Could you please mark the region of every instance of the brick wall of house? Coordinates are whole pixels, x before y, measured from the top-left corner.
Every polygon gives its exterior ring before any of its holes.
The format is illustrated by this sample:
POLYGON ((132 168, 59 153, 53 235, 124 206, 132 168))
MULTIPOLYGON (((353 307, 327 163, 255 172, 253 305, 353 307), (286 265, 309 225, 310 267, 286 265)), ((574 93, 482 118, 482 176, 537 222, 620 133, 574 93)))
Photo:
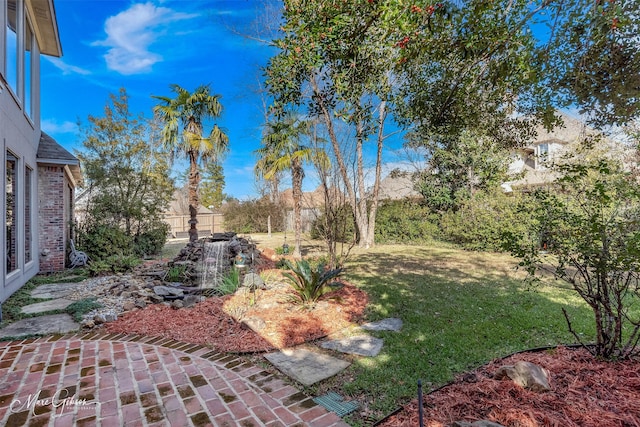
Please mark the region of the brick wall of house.
POLYGON ((66 250, 65 227, 66 218, 65 213, 65 191, 67 187, 64 167, 52 165, 38 166, 39 228, 40 272, 51 272, 64 270, 66 250))

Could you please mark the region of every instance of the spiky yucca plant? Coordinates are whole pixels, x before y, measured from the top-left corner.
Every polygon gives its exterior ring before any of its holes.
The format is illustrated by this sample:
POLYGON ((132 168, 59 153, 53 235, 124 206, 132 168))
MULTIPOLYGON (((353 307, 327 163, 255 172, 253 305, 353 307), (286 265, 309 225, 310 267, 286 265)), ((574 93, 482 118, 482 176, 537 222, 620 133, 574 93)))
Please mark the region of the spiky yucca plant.
POLYGON ((288 259, 285 263, 290 272, 283 273, 290 281, 295 294, 294 301, 300 304, 304 305, 316 302, 322 296, 332 290, 330 282, 341 274, 343 270, 342 268, 326 270, 324 264, 320 263, 316 268, 312 268, 308 261, 304 260, 298 260, 294 266, 288 259))

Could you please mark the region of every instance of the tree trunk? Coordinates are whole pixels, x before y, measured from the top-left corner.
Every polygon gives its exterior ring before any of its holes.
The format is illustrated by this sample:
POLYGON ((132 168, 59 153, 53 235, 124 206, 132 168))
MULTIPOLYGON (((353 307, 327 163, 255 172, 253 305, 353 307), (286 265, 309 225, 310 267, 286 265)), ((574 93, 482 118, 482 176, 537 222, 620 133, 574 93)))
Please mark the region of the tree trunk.
POLYGON ((374 246, 374 234, 379 192, 379 186, 381 170, 381 160, 384 137, 384 125, 386 118, 386 102, 382 101, 379 107, 379 115, 377 141, 377 151, 375 180, 373 194, 367 197, 364 180, 364 163, 362 149, 364 138, 363 124, 359 121, 356 127, 356 151, 357 161, 355 186, 350 180, 345 160, 342 154, 336 133, 333 125, 331 113, 321 94, 316 77, 312 75, 309 81, 317 97, 322 119, 325 123, 340 173, 349 197, 354 216, 359 247, 368 248, 374 246))
POLYGON ((333 124, 330 111, 321 96, 321 92, 318 85, 315 75, 311 75, 310 82, 315 93, 318 97, 318 103, 321 109, 321 114, 329 135, 329 137, 338 166, 339 172, 344 184, 355 216, 357 215, 357 198, 355 190, 350 180, 346 164, 341 152, 337 136, 333 124))
POLYGON ((199 204, 198 190, 199 178, 199 173, 197 165, 197 154, 192 150, 188 152, 190 163, 190 170, 188 179, 189 183, 188 188, 188 198, 190 219, 189 222, 190 226, 189 233, 189 242, 195 242, 198 240, 197 219, 197 215, 199 204))
MULTIPOLYGON (((371 243, 368 234, 369 229, 367 199, 364 179, 363 140, 364 127, 362 121, 359 120, 356 125, 356 162, 357 160, 356 181, 357 189, 359 197, 356 208, 356 224, 358 229, 359 241, 358 240, 359 247, 367 249, 371 247, 371 243)), ((356 109, 357 113, 361 112, 357 109, 356 109)))
POLYGON ((299 160, 292 160, 292 192, 294 208, 294 222, 295 244, 293 255, 296 259, 301 257, 301 216, 302 190, 303 170, 299 160))
POLYGON ((386 102, 382 101, 379 107, 379 118, 377 140, 376 170, 373 190, 371 196, 371 205, 369 209, 369 214, 367 234, 365 237, 367 248, 375 245, 375 227, 378 203, 381 175, 382 153, 384 137, 384 123, 387 115, 386 106, 386 102))

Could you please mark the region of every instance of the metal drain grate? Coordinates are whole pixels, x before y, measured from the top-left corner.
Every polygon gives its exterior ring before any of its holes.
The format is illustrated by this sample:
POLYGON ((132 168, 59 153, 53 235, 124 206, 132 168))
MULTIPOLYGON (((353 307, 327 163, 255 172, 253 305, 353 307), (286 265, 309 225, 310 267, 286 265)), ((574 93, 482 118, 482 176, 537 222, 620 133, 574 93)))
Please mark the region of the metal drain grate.
POLYGON ((327 394, 313 398, 313 401, 331 411, 335 413, 340 417, 343 417, 356 410, 359 406, 358 401, 353 401, 345 402, 343 397, 338 394, 334 392, 329 392, 327 394))

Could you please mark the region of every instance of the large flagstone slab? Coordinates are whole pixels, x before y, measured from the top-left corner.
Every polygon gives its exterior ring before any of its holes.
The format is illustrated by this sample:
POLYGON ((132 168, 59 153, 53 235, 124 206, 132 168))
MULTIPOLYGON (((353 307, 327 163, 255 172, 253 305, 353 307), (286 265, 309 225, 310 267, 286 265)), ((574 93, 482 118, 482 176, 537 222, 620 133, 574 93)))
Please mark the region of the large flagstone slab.
POLYGON ((32 298, 49 299, 63 298, 70 295, 79 287, 79 283, 52 283, 50 284, 44 284, 39 286, 32 290, 30 294, 32 298))
POLYGON ((322 353, 300 348, 294 349, 284 349, 278 352, 266 354, 264 357, 278 369, 286 375, 307 386, 331 377, 348 367, 351 363, 322 353))
POLYGON ((18 337, 26 335, 42 335, 58 333, 64 334, 70 332, 78 330, 80 326, 78 323, 74 322, 71 316, 65 313, 65 314, 48 315, 24 319, 10 324, 0 330, 0 338, 11 337, 18 337))
POLYGON ((383 346, 384 340, 379 338, 374 337, 367 335, 357 335, 334 340, 325 341, 319 344, 323 348, 333 350, 349 354, 354 354, 367 357, 374 357, 379 353, 383 346))
POLYGON ((366 323, 360 326, 363 330, 377 331, 393 331, 397 332, 401 330, 403 325, 402 319, 398 318, 386 318, 381 320, 373 322, 366 323))
POLYGON ((58 298, 60 299, 55 299, 27 305, 21 308, 21 312, 25 314, 33 314, 42 313, 55 310, 62 310, 68 307, 74 301, 62 298, 58 298))

